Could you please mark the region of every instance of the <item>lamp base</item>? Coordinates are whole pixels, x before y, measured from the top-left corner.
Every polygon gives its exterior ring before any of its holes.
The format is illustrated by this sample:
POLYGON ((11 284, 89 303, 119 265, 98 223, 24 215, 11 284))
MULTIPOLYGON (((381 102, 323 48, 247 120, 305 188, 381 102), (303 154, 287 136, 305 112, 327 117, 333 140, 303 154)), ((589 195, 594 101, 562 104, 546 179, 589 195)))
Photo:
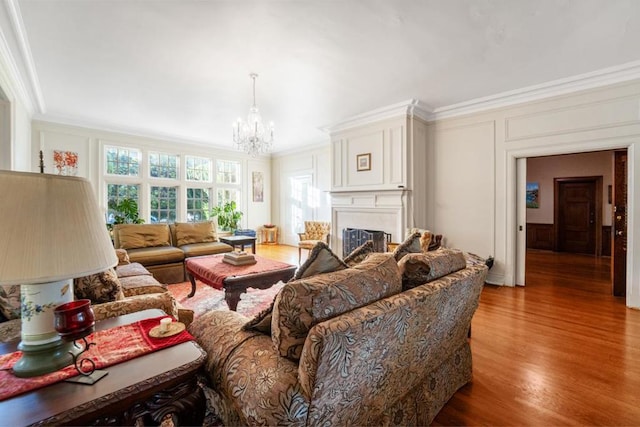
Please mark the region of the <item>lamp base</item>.
POLYGON ((18 350, 23 352, 22 357, 17 361, 13 367, 13 373, 18 377, 32 377, 54 372, 73 363, 72 353, 76 353, 77 351, 72 342, 67 342, 60 340, 52 342, 38 345, 31 345, 21 342, 18 346, 18 350))

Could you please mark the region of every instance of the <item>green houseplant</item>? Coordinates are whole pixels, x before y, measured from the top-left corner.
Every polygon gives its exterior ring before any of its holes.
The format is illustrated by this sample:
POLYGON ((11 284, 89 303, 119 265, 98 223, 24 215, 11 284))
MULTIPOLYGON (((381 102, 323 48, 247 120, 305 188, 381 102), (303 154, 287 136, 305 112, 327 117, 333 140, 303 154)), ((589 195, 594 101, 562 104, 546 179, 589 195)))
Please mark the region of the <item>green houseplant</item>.
POLYGON ((239 228, 239 223, 243 214, 241 211, 237 210, 237 206, 235 201, 230 201, 221 205, 215 206, 212 210, 212 215, 217 217, 217 221, 219 226, 221 230, 228 231, 234 231, 239 228))
POLYGON ((119 202, 111 201, 109 203, 109 208, 114 211, 114 221, 107 226, 111 229, 113 224, 140 224, 145 223, 143 219, 139 217, 139 214, 137 202, 133 199, 129 198, 123 198, 119 202))

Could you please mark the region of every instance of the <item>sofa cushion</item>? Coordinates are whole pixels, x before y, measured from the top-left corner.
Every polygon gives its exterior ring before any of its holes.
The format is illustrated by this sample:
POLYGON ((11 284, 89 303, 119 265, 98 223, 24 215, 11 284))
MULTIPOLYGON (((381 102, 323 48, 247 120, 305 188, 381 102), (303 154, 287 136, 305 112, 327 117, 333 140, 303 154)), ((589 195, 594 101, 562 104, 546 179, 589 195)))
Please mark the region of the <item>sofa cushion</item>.
POLYGON ((112 268, 103 272, 74 279, 74 294, 76 299, 90 299, 93 304, 97 304, 119 300, 124 298, 124 296, 120 282, 114 269, 112 268))
POLYGON ((389 253, 374 253, 355 267, 291 281, 286 284, 277 296, 274 304, 271 327, 274 344, 282 356, 295 360, 299 359, 308 332, 315 324, 401 291, 401 278, 396 261, 389 253))
POLYGON ((363 261, 370 253, 374 253, 375 249, 372 240, 368 240, 363 244, 356 248, 348 255, 342 260, 347 266, 351 267, 356 265, 363 261))
POLYGON ((186 258, 190 257, 206 255, 210 255, 228 252, 234 251, 233 250, 232 246, 224 243, 215 241, 216 242, 197 243, 189 244, 181 246, 180 249, 183 251, 186 258))
POLYGON ((464 268, 468 265, 463 253, 458 250, 441 248, 435 251, 424 253, 412 253, 405 256, 397 263, 402 276, 402 284, 403 290, 410 289, 432 281, 464 268))
POLYGON ((206 221, 204 222, 190 222, 184 223, 176 222, 174 226, 177 240, 177 246, 190 245, 188 244, 215 242, 217 237, 214 225, 212 221, 206 221))
POLYGON ((307 259, 296 271, 293 280, 295 280, 319 274, 346 269, 348 266, 336 255, 330 250, 326 243, 322 242, 318 242, 311 250, 307 259))
POLYGON ((410 235, 394 250, 393 255, 396 261, 400 261, 404 256, 410 253, 421 253, 422 249, 420 241, 422 234, 419 232, 415 232, 410 235))
POLYGON ((167 285, 159 283, 151 274, 145 275, 122 277, 118 280, 120 280, 123 292, 126 297, 137 295, 167 292, 167 285))
POLYGON ((136 262, 145 266, 149 266, 174 263, 183 261, 185 256, 183 251, 178 248, 170 246, 164 246, 162 247, 151 247, 135 249, 131 249, 128 251, 131 262, 136 262))
POLYGON ((0 312, 7 320, 18 319, 21 317, 20 290, 20 285, 0 285, 0 312))
POLYGON ((137 263, 132 263, 124 265, 117 266, 115 267, 118 278, 121 279, 127 277, 137 276, 141 276, 145 275, 149 276, 153 275, 141 264, 136 262, 137 263))
POLYGON ((170 241, 169 226, 166 224, 122 224, 117 227, 119 249, 132 249, 152 247, 170 246, 170 241))

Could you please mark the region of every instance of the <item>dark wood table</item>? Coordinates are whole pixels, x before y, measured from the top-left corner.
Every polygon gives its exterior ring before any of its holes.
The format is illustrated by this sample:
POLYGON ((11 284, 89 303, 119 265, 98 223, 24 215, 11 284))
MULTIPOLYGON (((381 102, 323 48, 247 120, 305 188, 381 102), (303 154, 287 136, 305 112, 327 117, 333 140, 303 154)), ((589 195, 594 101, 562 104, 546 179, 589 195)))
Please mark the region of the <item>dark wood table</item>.
MULTIPOLYGON (((182 425, 202 425, 205 408, 204 394, 197 384, 197 374, 205 362, 206 354, 196 342, 186 342, 147 354, 107 368, 109 374, 93 385, 86 385, 61 382, 14 397, 0 402, 0 425, 14 426, 33 425, 133 425, 138 418, 142 418, 145 425, 158 424, 166 414, 173 414, 182 425)), ((153 309, 96 322, 96 329, 101 330, 132 323, 139 320, 164 315, 164 311, 153 309)), ((0 355, 15 351, 18 341, 0 344, 0 355)))
MULTIPOLYGON (((272 286, 276 283, 281 280, 285 282, 293 277, 297 268, 296 266, 266 259, 255 255, 257 269, 265 261, 277 265, 266 271, 251 273, 243 273, 242 265, 237 267, 237 271, 233 271, 228 274, 223 274, 222 286, 225 291, 225 300, 230 310, 235 311, 241 295, 250 287, 260 289, 266 289, 272 286)), ((188 278, 192 285, 192 289, 188 297, 195 295, 196 289, 196 279, 200 280, 204 283, 214 287, 219 288, 219 284, 215 285, 214 278, 210 277, 212 272, 220 274, 226 270, 220 270, 220 264, 224 255, 217 255, 191 257, 185 260, 185 268, 188 278)), ((229 268, 227 264, 224 268, 229 268)))
POLYGON ((219 240, 223 243, 227 244, 233 247, 240 247, 243 252, 246 245, 247 246, 251 246, 254 255, 256 252, 256 237, 238 235, 229 236, 219 237, 219 240))

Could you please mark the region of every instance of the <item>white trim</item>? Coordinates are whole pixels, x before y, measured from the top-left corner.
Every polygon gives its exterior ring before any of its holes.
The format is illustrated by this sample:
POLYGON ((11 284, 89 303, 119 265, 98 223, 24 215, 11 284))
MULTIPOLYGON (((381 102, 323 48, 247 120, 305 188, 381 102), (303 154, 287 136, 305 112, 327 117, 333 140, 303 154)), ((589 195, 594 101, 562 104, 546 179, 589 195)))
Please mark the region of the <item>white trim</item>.
POLYGON ((319 129, 325 132, 330 133, 338 132, 344 130, 373 123, 378 121, 403 115, 414 116, 418 117, 426 121, 433 120, 432 108, 421 101, 415 99, 412 99, 397 103, 356 115, 334 124, 319 127, 319 129))
POLYGON ((30 46, 23 22, 19 5, 16 0, 6 0, 7 9, 10 21, 12 25, 20 53, 22 56, 35 102, 38 112, 45 113, 46 109, 35 66, 30 46))
POLYGON ((447 106, 439 107, 434 110, 432 119, 436 120, 454 117, 517 104, 524 103, 578 91, 600 87, 640 78, 640 60, 570 77, 551 81, 536 85, 529 86, 484 97, 478 98, 447 106))
POLYGON ((34 114, 34 108, 31 97, 29 96, 21 74, 18 68, 2 28, 0 28, 0 55, 3 59, 0 63, 0 67, 6 76, 8 80, 6 83, 10 85, 10 87, 3 87, 4 91, 10 93, 4 93, 11 98, 17 97, 23 104, 29 115, 34 114))

